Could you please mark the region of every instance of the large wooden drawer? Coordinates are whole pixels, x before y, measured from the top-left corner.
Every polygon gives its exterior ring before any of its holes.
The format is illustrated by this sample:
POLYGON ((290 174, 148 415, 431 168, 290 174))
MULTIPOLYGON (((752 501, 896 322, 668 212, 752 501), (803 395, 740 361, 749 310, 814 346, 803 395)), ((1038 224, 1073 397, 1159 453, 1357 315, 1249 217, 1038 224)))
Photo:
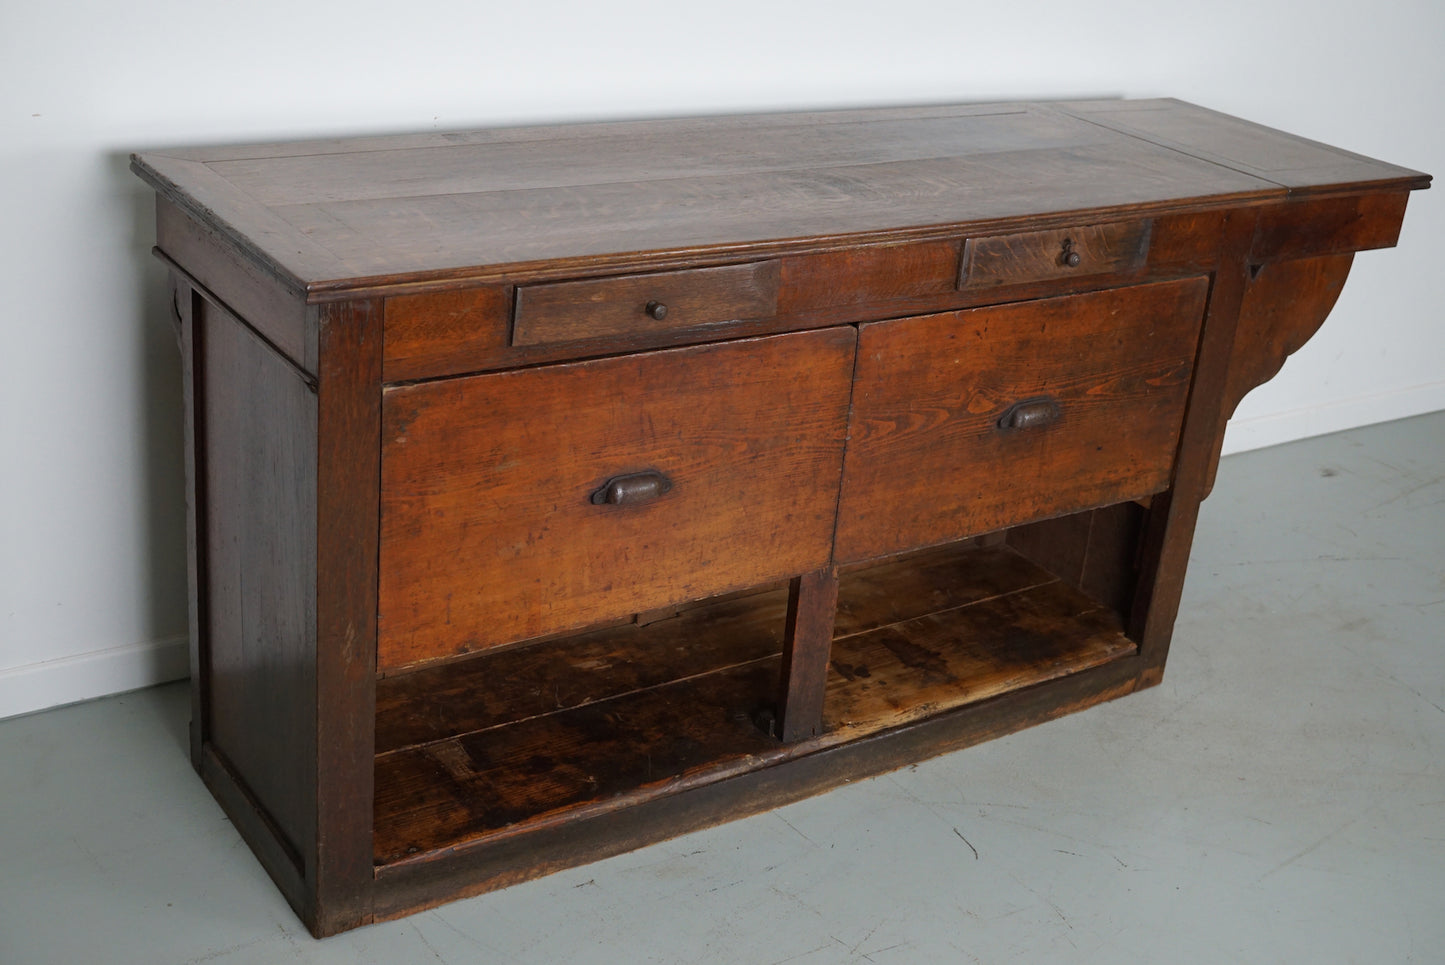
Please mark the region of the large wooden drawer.
POLYGON ((774 580, 826 565, 829 558, 850 391, 856 331, 846 327, 390 388, 384 393, 378 663, 385 670, 579 627, 774 580))
POLYGON ((840 507, 836 554, 839 561, 856 561, 1154 493, 1168 487, 1209 283, 1203 277, 1106 291, 864 325, 860 330, 855 397, 840 507))

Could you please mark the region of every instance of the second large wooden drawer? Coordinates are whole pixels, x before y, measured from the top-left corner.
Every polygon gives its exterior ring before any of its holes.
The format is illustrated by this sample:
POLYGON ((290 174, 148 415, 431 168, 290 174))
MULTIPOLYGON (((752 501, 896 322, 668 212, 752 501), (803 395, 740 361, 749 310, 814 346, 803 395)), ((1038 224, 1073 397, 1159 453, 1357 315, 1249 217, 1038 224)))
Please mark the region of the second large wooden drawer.
POLYGON ((835 552, 840 561, 863 560, 1157 492, 1168 487, 1208 288, 1204 278, 1191 279, 864 325, 860 331, 856 382, 835 552))
POLYGON ((829 558, 849 399, 856 331, 845 327, 390 388, 384 397, 378 663, 385 670, 580 627, 786 577, 826 565, 829 558))

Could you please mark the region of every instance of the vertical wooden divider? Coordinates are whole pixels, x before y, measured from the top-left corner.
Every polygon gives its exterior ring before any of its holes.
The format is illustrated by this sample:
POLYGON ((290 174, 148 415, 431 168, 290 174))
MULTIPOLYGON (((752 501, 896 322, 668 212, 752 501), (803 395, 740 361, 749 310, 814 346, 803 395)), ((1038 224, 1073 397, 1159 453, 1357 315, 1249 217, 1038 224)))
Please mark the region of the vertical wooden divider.
POLYGON ((372 902, 376 624, 379 523, 382 300, 372 299, 323 305, 319 312, 318 434, 317 501, 317 844, 312 931, 320 937, 370 922, 372 902))
POLYGON ((1254 208, 1229 212, 1211 287, 1171 488, 1153 497, 1143 537, 1139 580, 1129 621, 1129 635, 1140 644, 1140 686, 1152 686, 1161 680, 1177 613, 1199 508, 1210 480, 1212 457, 1227 418, 1222 406, 1237 326, 1249 272, 1248 259, 1258 219, 1254 208))
POLYGON ((778 736, 785 743, 817 736, 821 731, 827 673, 839 588, 837 569, 829 567, 792 578, 790 585, 778 699, 778 736))

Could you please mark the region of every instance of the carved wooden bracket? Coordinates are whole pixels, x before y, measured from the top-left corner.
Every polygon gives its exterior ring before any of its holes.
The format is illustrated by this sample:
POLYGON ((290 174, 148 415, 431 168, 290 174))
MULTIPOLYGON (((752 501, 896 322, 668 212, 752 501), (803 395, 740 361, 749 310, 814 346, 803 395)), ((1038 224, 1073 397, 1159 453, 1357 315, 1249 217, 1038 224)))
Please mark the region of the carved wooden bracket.
POLYGON ((1288 357, 1299 349, 1318 331, 1339 297, 1352 264, 1353 252, 1266 263, 1256 270, 1246 288, 1235 337, 1225 391, 1221 403, 1221 430, 1210 471, 1206 494, 1212 490, 1222 443, 1224 421, 1231 417, 1244 395, 1277 375, 1288 357))

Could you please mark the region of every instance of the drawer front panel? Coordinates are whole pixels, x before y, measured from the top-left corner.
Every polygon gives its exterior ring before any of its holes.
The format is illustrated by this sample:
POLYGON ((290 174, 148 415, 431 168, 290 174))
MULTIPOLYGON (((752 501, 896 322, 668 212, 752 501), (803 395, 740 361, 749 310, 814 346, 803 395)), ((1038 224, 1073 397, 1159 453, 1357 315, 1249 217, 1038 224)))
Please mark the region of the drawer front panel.
POLYGON ((1146 262, 1151 223, 1146 221, 1101 224, 971 239, 966 242, 962 260, 959 287, 966 290, 1075 277, 1122 273, 1141 268, 1146 262))
POLYGON ((847 327, 397 387, 384 396, 378 666, 383 670, 627 617, 631 614, 779 579, 823 566, 829 561, 856 334, 847 327))
POLYGON ((779 266, 774 260, 749 264, 526 286, 518 288, 512 345, 524 346, 644 333, 675 331, 734 321, 765 318, 775 315, 778 294, 779 266))
POLYGON ((1207 279, 1200 278, 865 325, 859 335, 858 369, 840 509, 836 554, 839 561, 861 560, 1154 493, 1168 487, 1207 291, 1207 279))

